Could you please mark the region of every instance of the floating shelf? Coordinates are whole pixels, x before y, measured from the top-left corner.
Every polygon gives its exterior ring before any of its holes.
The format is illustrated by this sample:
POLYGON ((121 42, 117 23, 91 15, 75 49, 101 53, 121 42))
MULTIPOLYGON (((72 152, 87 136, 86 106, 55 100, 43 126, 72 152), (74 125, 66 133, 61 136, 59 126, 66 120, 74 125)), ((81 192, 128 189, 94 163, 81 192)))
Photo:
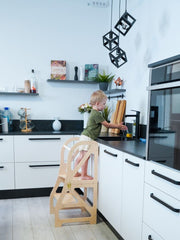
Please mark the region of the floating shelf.
POLYGON ((17 95, 30 96, 37 96, 40 94, 38 93, 28 93, 14 92, 0 92, 0 95, 17 95))
POLYGON ((61 80, 51 79, 46 80, 49 82, 65 83, 69 83, 73 84, 71 83, 76 84, 98 84, 98 82, 92 81, 88 81, 74 80, 61 80))

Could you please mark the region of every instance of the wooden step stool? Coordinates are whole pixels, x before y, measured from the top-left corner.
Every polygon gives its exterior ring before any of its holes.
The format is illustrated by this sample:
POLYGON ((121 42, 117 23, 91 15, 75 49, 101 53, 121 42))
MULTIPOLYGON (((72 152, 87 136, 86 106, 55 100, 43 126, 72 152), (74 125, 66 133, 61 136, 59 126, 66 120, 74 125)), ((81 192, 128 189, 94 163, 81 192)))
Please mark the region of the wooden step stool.
POLYGON ((79 141, 79 137, 73 137, 66 141, 63 146, 61 150, 61 156, 59 172, 55 185, 50 195, 50 213, 55 215, 55 227, 58 227, 65 223, 76 222, 88 222, 91 224, 96 224, 97 212, 97 175, 98 153, 98 143, 94 141, 79 141), (80 169, 85 162, 90 156, 89 162, 93 157, 92 170, 92 180, 82 180, 81 177, 73 177, 80 169), (80 209, 80 216, 67 218, 60 217, 60 211, 65 209, 80 209), (88 145, 88 150, 87 152, 79 164, 74 169, 74 162, 79 154, 79 147, 82 145, 88 145), (94 203, 90 204, 87 198, 87 188, 91 188, 93 192, 93 202, 94 203), (63 186, 61 193, 58 193, 57 190, 61 183, 63 186), (83 195, 79 194, 76 190, 77 188, 83 190, 83 195), (88 216, 82 216, 82 211, 88 213, 88 216))

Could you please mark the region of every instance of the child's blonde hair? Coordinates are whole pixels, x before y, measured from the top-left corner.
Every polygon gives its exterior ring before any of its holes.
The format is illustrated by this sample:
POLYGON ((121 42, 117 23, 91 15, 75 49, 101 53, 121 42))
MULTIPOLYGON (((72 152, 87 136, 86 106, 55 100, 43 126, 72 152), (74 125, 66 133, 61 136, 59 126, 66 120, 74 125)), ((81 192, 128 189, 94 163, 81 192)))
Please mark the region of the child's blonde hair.
POLYGON ((90 103, 92 106, 96 104, 96 102, 100 102, 104 100, 107 100, 107 97, 103 91, 99 90, 98 90, 94 92, 93 92, 90 99, 90 103))

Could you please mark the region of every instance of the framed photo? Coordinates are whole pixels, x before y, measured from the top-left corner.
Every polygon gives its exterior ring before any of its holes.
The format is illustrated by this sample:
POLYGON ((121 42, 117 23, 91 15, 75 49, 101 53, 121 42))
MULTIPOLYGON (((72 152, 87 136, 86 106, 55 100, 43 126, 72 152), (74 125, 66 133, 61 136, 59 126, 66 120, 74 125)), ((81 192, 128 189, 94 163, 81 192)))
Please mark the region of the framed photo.
POLYGON ((66 61, 62 60, 51 60, 51 79, 60 80, 66 80, 66 61))
POLYGON ((85 64, 85 81, 95 81, 93 80, 97 77, 98 73, 99 65, 97 64, 85 64))

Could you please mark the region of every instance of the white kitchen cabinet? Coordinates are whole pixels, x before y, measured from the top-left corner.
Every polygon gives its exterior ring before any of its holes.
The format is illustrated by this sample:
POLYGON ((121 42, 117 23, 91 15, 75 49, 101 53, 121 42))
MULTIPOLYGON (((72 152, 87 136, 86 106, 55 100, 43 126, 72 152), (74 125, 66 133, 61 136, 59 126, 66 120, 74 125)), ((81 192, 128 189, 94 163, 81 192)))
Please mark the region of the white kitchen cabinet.
POLYGON ((98 197, 98 208, 99 210, 108 221, 116 230, 120 235, 121 229, 121 214, 122 192, 122 152, 104 145, 100 145, 99 166, 99 174, 98 197))
POLYGON ((144 203, 143 222, 156 232, 160 236, 165 240, 179 240, 180 234, 180 185, 180 172, 161 165, 153 162, 146 162, 145 181, 144 203))
POLYGON ((28 135, 24 136, 15 136, 14 139, 15 161, 15 188, 18 189, 53 187, 56 181, 58 174, 59 167, 60 161, 60 154, 62 146, 66 140, 72 137, 72 135, 28 135))
POLYGON ((160 237, 162 236, 160 236, 155 232, 148 226, 145 224, 143 224, 143 225, 142 240, 162 240, 164 239, 160 237))
POLYGON ((13 136, 7 136, 1 135, 0 138, 0 163, 4 162, 9 163, 11 162, 12 163, 14 162, 14 158, 13 153, 14 155, 13 146, 13 136))
POLYGON ((14 158, 13 153, 14 155, 13 144, 13 136, 6 136, 2 135, 1 137, 0 135, 0 190, 3 190, 14 189, 14 158))
POLYGON ((6 163, 2 162, 4 163, 0 163, 0 190, 9 190, 14 189, 14 163, 6 163))
POLYGON ((15 162, 36 162, 43 161, 41 162, 55 161, 59 162, 60 160, 60 154, 61 148, 63 144, 67 139, 71 137, 72 136, 66 135, 37 135, 28 135, 24 136, 14 136, 15 159, 15 162))
POLYGON ((45 162, 47 163, 37 162, 30 163, 24 162, 26 163, 16 163, 15 168, 15 188, 18 189, 36 188, 53 187, 56 181, 58 174, 59 168, 59 164, 56 162, 45 162))
POLYGON ((126 240, 134 240, 141 239, 142 227, 143 202, 144 178, 144 160, 129 154, 124 153, 123 162, 123 172, 122 199, 122 227, 121 236, 126 240))

